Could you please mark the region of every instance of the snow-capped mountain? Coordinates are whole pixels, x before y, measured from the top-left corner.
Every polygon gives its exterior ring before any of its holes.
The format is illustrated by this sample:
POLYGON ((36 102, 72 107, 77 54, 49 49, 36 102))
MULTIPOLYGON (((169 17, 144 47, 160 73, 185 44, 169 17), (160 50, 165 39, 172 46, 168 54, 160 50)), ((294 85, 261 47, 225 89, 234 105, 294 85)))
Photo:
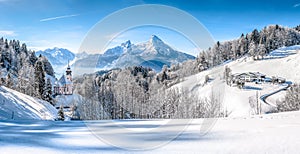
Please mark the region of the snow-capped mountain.
POLYGON ((114 67, 123 67, 135 65, 139 65, 151 67, 159 71, 162 67, 163 64, 169 65, 175 63, 180 63, 189 59, 193 59, 196 58, 192 56, 185 53, 174 50, 173 48, 166 44, 159 38, 155 35, 152 35, 148 41, 146 42, 135 45, 132 45, 127 48, 127 52, 124 52, 114 63, 114 67))
POLYGON ((98 54, 88 55, 83 58, 79 59, 75 62, 75 67, 96 67, 101 69, 106 68, 106 69, 111 68, 122 68, 130 66, 138 66, 140 65, 150 67, 159 72, 164 65, 170 65, 174 63, 180 63, 187 60, 196 58, 194 56, 181 52, 175 50, 171 47, 165 43, 159 38, 155 35, 152 35, 148 41, 143 43, 140 43, 136 45, 129 40, 123 43, 119 46, 109 49, 102 54, 98 54))
POLYGON ((41 50, 36 52, 36 56, 39 56, 40 54, 46 57, 50 62, 53 66, 64 66, 68 64, 68 60, 70 61, 74 60, 75 56, 76 55, 67 49, 60 48, 56 47, 55 47, 51 49, 47 49, 42 51, 41 50))
POLYGON ((111 64, 120 57, 123 53, 127 52, 128 48, 130 48, 132 42, 128 41, 124 43, 123 43, 119 46, 109 49, 104 52, 104 54, 88 54, 85 52, 83 52, 76 54, 76 58, 77 58, 74 64, 74 67, 78 68, 82 67, 87 68, 94 68, 95 66, 98 68, 111 68, 111 64))
MULTIPOLYGON (((64 72, 68 64, 68 62, 73 62, 71 61, 75 60, 75 54, 70 51, 70 50, 62 48, 55 47, 51 49, 50 48, 42 51, 41 50, 36 52, 36 56, 39 56, 40 54, 46 57, 49 61, 54 69, 55 73, 55 74, 57 77, 62 75, 64 72)), ((79 55, 84 57, 83 53, 82 55, 79 55)))

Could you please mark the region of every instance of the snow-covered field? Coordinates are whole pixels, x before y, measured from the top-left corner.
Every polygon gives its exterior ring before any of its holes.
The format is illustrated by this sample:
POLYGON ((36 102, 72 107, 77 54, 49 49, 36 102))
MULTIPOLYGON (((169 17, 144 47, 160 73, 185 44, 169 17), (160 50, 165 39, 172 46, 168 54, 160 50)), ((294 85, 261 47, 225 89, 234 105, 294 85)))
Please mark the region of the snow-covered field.
POLYGON ((225 118, 218 119, 214 126, 207 134, 203 135, 200 130, 202 125, 203 119, 194 119, 179 136, 175 128, 185 126, 185 120, 177 120, 177 125, 167 124, 168 120, 137 120, 95 121, 87 122, 90 124, 95 124, 101 130, 106 130, 103 134, 114 136, 121 135, 127 135, 122 138, 121 142, 135 143, 137 148, 147 144, 158 145, 158 147, 148 150, 133 151, 114 146, 114 143, 108 141, 93 135, 83 121, 78 121, 58 122, 52 121, 0 121, 0 149, 1 153, 245 153, 298 153, 300 149, 300 135, 299 131, 300 125, 300 112, 291 112, 287 113, 282 113, 257 116, 246 118, 225 118), (165 130, 161 131, 159 124, 165 124, 165 130), (170 141, 170 136, 176 136, 177 137, 170 141), (129 128, 131 133, 127 132, 129 128))

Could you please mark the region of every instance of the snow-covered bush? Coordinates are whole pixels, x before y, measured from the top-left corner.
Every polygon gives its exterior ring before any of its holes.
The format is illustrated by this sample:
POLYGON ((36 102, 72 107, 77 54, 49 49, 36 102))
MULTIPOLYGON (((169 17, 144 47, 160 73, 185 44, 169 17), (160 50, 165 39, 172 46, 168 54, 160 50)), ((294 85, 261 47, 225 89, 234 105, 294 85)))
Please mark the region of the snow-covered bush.
POLYGON ((293 84, 287 91, 287 93, 283 102, 277 104, 279 113, 280 112, 289 111, 298 111, 300 108, 300 85, 298 84, 293 84))

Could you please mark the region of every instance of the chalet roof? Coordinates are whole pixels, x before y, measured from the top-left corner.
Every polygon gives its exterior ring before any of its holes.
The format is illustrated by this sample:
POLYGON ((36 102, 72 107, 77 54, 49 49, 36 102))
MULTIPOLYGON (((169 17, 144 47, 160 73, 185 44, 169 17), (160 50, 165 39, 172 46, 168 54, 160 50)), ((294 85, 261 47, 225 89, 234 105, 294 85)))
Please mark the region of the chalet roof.
POLYGON ((257 77, 265 76, 265 75, 259 72, 245 72, 243 73, 237 73, 233 75, 236 76, 244 76, 257 77))
POLYGON ((259 72, 258 72, 253 73, 257 76, 266 76, 266 75, 259 72))

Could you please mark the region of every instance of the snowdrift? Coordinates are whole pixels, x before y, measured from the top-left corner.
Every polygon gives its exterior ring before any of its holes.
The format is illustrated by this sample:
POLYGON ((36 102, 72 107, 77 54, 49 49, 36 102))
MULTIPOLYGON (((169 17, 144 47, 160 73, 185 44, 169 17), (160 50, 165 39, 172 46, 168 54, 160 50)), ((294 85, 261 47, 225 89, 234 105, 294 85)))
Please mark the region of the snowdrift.
POLYGON ((29 96, 8 88, 3 86, 0 86, 0 120, 7 120, 11 119, 16 120, 53 120, 55 119, 57 114, 57 110, 48 102, 29 96))

